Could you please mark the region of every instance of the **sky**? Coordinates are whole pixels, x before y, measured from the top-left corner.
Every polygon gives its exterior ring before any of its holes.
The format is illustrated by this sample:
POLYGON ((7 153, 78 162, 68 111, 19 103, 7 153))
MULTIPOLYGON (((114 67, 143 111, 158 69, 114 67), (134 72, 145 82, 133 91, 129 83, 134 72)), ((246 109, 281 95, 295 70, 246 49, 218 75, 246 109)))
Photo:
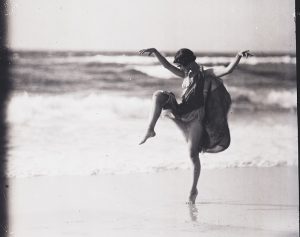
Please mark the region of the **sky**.
POLYGON ((13 49, 48 50, 86 50, 109 51, 136 51, 143 48, 154 47, 160 50, 169 51, 174 51, 184 47, 197 51, 214 52, 231 52, 243 49, 249 49, 255 52, 295 52, 295 29, 294 14, 295 4, 294 0, 147 0, 7 0, 9 4, 8 13, 9 32, 8 47, 13 49))

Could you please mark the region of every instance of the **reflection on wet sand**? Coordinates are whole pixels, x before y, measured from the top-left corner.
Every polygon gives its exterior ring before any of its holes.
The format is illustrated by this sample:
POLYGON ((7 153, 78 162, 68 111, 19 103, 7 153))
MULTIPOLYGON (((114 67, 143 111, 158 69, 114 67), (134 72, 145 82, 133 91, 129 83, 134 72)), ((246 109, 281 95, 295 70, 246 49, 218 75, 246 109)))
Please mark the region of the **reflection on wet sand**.
POLYGON ((189 204, 188 207, 189 205, 189 210, 191 221, 192 221, 196 222, 198 217, 198 210, 195 204, 189 204))

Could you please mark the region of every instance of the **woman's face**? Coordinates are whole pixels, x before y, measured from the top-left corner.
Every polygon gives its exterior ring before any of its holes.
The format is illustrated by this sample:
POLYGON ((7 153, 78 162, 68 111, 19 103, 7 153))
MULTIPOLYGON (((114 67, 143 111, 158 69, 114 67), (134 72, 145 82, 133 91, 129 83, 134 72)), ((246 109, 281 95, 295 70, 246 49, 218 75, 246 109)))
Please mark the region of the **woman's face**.
POLYGON ((188 66, 184 66, 180 64, 175 65, 182 71, 184 72, 187 77, 189 69, 189 68, 186 67, 188 66))
POLYGON ((199 65, 197 63, 193 62, 194 63, 191 63, 185 66, 180 64, 177 64, 177 67, 182 71, 185 73, 185 77, 189 76, 190 71, 191 72, 195 73, 198 69, 199 71, 199 65))

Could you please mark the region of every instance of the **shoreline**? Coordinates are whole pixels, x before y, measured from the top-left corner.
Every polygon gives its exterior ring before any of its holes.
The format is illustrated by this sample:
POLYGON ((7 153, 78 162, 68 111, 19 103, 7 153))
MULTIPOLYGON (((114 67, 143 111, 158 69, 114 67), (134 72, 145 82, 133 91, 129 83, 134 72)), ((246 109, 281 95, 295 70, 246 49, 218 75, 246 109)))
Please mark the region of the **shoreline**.
POLYGON ((198 184, 199 194, 195 205, 186 205, 192 178, 192 170, 186 170, 165 171, 156 173, 143 173, 112 175, 44 177, 18 178, 9 178, 10 202, 9 208, 10 226, 10 236, 140 236, 200 236, 264 236, 299 236, 298 167, 273 167, 271 168, 247 168, 203 169, 198 184))

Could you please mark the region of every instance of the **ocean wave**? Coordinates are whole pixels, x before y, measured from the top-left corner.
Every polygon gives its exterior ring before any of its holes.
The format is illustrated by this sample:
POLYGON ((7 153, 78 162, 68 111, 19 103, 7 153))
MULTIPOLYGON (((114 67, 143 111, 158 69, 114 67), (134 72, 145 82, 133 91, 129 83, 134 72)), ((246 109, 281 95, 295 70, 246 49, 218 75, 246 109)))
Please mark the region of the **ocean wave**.
POLYGON ((282 108, 286 108, 287 109, 292 108, 296 109, 297 107, 297 91, 295 90, 291 91, 270 91, 270 93, 268 93, 263 103, 267 105, 275 105, 282 108))
POLYGON ((164 79, 170 79, 175 77, 173 73, 172 73, 168 70, 164 68, 160 65, 150 65, 152 66, 146 65, 148 66, 133 66, 132 68, 137 71, 146 75, 157 78, 164 79))
POLYGON ((73 56, 57 57, 39 58, 41 59, 31 58, 24 58, 16 57, 14 58, 16 62, 20 63, 31 64, 39 63, 52 64, 74 64, 72 63, 85 64, 95 63, 100 64, 116 64, 129 65, 127 64, 134 65, 151 65, 158 62, 152 57, 147 57, 135 56, 117 55, 119 56, 111 55, 96 55, 88 56, 84 55, 86 56, 73 56))
MULTIPOLYGON (((264 64, 296 64, 296 57, 292 57, 288 55, 284 56, 273 56, 261 57, 263 56, 257 57, 253 56, 246 59, 244 58, 241 59, 240 64, 247 64, 251 65, 264 64)), ((235 59, 233 58, 235 57, 199 57, 197 60, 198 63, 203 64, 210 64, 214 65, 221 64, 228 64, 235 59)))
POLYGON ((33 119, 38 115, 40 120, 35 123, 42 123, 50 117, 55 116, 73 115, 79 118, 100 119, 117 119, 126 117, 127 118, 136 118, 147 117, 148 113, 148 109, 151 105, 151 99, 142 99, 135 97, 128 97, 113 95, 105 95, 92 93, 88 95, 81 95, 80 93, 71 95, 70 94, 62 95, 38 95, 25 92, 23 93, 15 93, 8 104, 8 112, 10 115, 9 122, 16 123, 25 124, 32 119, 33 119))
MULTIPOLYGON (((151 98, 143 98, 131 96, 122 96, 114 94, 100 94, 92 93, 88 95, 83 95, 79 93, 75 94, 49 95, 42 95, 24 93, 16 93, 11 99, 9 104, 10 122, 24 124, 37 116, 42 120, 35 123, 43 123, 43 119, 47 120, 50 116, 55 116, 74 115, 74 117, 92 119, 96 120, 100 118, 110 120, 110 119, 139 118, 147 118, 151 104, 151 98)), ((280 110, 284 109, 293 111, 297 109, 297 91, 278 91, 274 90, 257 92, 234 87, 227 88, 231 95, 233 103, 233 108, 242 108, 246 111, 250 109, 265 110, 280 110)))
POLYGON ((256 90, 252 90, 244 88, 232 87, 228 87, 228 91, 230 92, 232 98, 233 104, 245 103, 253 106, 258 109, 284 109, 297 110, 297 93, 296 89, 290 90, 278 90, 272 89, 256 90))
MULTIPOLYGON (((18 93, 12 95, 7 108, 7 120, 9 127, 9 138, 8 149, 9 161, 7 173, 9 177, 26 177, 42 175, 48 176, 55 175, 89 175, 112 174, 144 172, 160 172, 168 170, 190 169, 191 165, 187 158, 185 141, 175 125, 166 119, 161 119, 157 125, 157 139, 153 139, 143 147, 137 145, 146 127, 148 114, 151 107, 151 100, 137 97, 130 97, 102 94, 93 94, 85 95, 79 94, 51 95, 35 95, 27 93, 18 93)), ((232 144, 227 151, 219 154, 201 154, 202 167, 209 169, 232 167, 268 167, 297 165, 297 136, 296 125, 290 117, 288 122, 276 122, 274 116, 263 123, 257 114, 254 120, 252 116, 243 117, 239 124, 236 120, 230 123, 232 135, 232 144), (250 122, 244 122, 248 117, 250 122)), ((276 103, 284 98, 289 99, 289 95, 284 93, 270 92, 270 102, 276 103)), ((255 95, 250 92, 249 96, 255 95)), ((249 114, 253 114, 251 110, 249 114)))
MULTIPOLYGON (((135 71, 151 77, 162 79, 168 79, 179 78, 171 72, 160 65, 137 65, 135 66, 128 66, 125 68, 135 70, 135 71)), ((204 69, 210 68, 208 67, 204 67, 204 69)), ((216 67, 218 67, 217 65, 216 67)), ((221 65, 220 67, 222 67, 221 65)))
MULTIPOLYGON (((157 63, 157 61, 154 57, 138 56, 131 56, 121 55, 117 56, 101 55, 94 55, 96 56, 72 57, 65 58, 66 62, 83 62, 88 63, 92 62, 105 63, 112 63, 130 65, 134 64, 135 65, 147 65, 157 63)), ((288 64, 296 64, 296 57, 292 57, 288 55, 284 56, 278 56, 256 57, 251 57, 247 59, 242 59, 240 63, 243 64, 248 64, 252 65, 261 64, 281 64, 279 63, 288 64)), ((211 65, 226 64, 230 63, 236 57, 224 57, 220 56, 214 57, 208 57, 198 57, 196 61, 201 64, 207 64, 211 65)), ((173 57, 166 57, 169 62, 173 62, 173 57)))
MULTIPOLYGON (((284 84, 284 82, 288 80, 291 81, 296 81, 296 68, 292 66, 288 65, 279 68, 273 64, 274 65, 263 66, 265 65, 259 66, 261 67, 256 66, 240 67, 240 72, 234 74, 239 76, 242 81, 247 75, 258 78, 263 82, 268 82, 272 79, 284 84)), ((163 79, 170 79, 178 77, 160 65, 128 65, 124 68, 128 70, 132 69, 138 72, 151 77, 163 79)), ((212 67, 216 68, 219 67, 221 68, 225 66, 219 64, 214 62, 215 66, 207 66, 209 65, 203 66, 205 70, 212 67)), ((233 75, 229 77, 234 77, 234 75, 233 75)))
MULTIPOLYGON (((131 118, 138 118, 147 117, 149 108, 151 107, 151 98, 144 99, 146 98, 131 96, 124 96, 113 94, 102 94, 92 93, 88 95, 81 95, 79 91, 77 94, 55 95, 43 95, 29 94, 25 92, 23 93, 18 93, 12 97, 10 104, 10 109, 22 112, 14 112, 17 116, 11 119, 21 120, 26 114, 32 116, 37 113, 41 114, 45 114, 46 117, 53 112, 58 111, 77 113, 83 111, 86 116, 93 116, 94 113, 101 113, 101 117, 112 118, 124 117, 131 118)), ((289 91, 274 90, 264 91, 266 90, 258 91, 233 87, 229 87, 228 90, 231 95, 233 105, 247 103, 261 110, 268 109, 289 109, 293 110, 297 108, 297 90, 289 91)))
MULTIPOLYGON (((65 64, 76 63, 85 64, 89 63, 110 64, 135 65, 151 65, 158 64, 158 60, 154 57, 126 55, 104 55, 99 54, 95 55, 71 56, 67 56, 69 55, 57 57, 58 56, 48 57, 40 57, 24 58, 19 56, 12 58, 18 63, 35 64, 35 63, 58 64, 65 64)), ((247 64, 251 65, 262 64, 296 64, 296 57, 287 55, 285 56, 254 56, 246 59, 244 58, 241 59, 240 64, 247 64)), ((229 64, 236 57, 214 56, 204 56, 202 57, 198 57, 196 61, 201 64, 216 65, 225 64, 229 64)), ((166 57, 169 62, 173 62, 173 57, 166 57)))

